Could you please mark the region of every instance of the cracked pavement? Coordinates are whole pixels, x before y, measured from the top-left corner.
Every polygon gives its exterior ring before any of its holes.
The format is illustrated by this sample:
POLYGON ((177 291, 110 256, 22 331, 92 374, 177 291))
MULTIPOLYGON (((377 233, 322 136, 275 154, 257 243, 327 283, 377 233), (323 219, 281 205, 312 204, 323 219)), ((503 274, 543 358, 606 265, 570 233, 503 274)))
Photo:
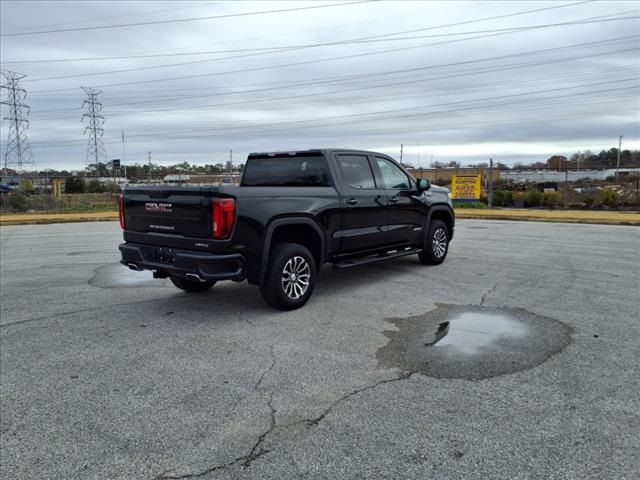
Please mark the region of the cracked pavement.
POLYGON ((640 447, 640 383, 636 367, 640 362, 640 228, 628 227, 460 220, 447 262, 438 267, 423 267, 412 257, 340 271, 324 269, 308 306, 295 312, 277 312, 264 305, 257 288, 241 283, 222 283, 206 294, 188 295, 166 282, 115 267, 121 235, 117 223, 97 223, 3 227, 0 233, 0 477, 15 479, 266 479, 436 478, 440 479, 637 478, 640 474, 636 461, 640 447), (481 380, 437 378, 380 366, 375 353, 390 341, 382 332, 391 328, 384 318, 420 316, 442 304, 519 309, 561 321, 571 327, 573 341, 563 350, 534 368, 481 380))

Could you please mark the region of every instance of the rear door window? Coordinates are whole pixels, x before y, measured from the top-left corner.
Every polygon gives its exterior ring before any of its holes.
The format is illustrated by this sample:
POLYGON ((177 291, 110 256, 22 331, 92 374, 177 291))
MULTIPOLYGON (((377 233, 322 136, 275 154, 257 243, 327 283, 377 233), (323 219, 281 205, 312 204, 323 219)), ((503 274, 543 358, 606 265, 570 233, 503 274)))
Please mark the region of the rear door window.
POLYGON ((375 189, 376 187, 373 174, 367 156, 363 155, 338 155, 337 157, 339 166, 345 183, 351 187, 357 189, 375 189))

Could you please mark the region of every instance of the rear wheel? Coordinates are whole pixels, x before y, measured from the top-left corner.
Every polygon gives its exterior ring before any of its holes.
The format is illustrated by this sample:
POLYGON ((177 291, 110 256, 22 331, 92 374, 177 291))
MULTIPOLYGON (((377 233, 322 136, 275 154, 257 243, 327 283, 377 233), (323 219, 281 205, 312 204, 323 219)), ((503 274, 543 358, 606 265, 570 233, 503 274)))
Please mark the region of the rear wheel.
POLYGON ((420 262, 426 265, 437 265, 442 263, 445 259, 448 252, 449 238, 449 234, 448 229, 445 223, 439 220, 434 220, 431 224, 428 232, 428 236, 426 240, 425 247, 419 254, 420 262))
POLYGON ((315 284, 316 267, 313 257, 307 248, 299 244, 287 243, 277 245, 271 253, 266 274, 261 287, 261 292, 264 299, 272 307, 283 310, 293 310, 301 307, 307 302, 311 295, 315 284))
POLYGON ((215 285, 216 281, 207 281, 201 282, 197 280, 191 280, 184 277, 176 276, 172 275, 170 278, 172 283, 178 288, 187 292, 202 292, 207 291, 215 285))

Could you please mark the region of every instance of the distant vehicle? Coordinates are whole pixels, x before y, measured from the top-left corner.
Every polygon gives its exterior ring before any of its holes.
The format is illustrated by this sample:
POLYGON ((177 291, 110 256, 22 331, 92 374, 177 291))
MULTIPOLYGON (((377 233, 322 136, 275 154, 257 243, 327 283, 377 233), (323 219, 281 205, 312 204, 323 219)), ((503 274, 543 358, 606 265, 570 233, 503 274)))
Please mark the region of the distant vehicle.
POLYGON ((289 310, 301 307, 310 297, 321 266, 329 261, 336 268, 345 268, 417 253, 423 264, 436 265, 444 262, 454 231, 455 218, 448 189, 430 185, 428 180, 416 180, 396 161, 384 154, 357 150, 328 149, 277 153, 254 153, 249 155, 239 187, 224 186, 192 187, 126 187, 119 200, 120 220, 125 242, 120 245, 121 262, 134 270, 152 270, 155 278, 170 278, 175 286, 188 292, 201 292, 209 289, 219 280, 247 281, 260 286, 263 299, 274 308, 289 310))

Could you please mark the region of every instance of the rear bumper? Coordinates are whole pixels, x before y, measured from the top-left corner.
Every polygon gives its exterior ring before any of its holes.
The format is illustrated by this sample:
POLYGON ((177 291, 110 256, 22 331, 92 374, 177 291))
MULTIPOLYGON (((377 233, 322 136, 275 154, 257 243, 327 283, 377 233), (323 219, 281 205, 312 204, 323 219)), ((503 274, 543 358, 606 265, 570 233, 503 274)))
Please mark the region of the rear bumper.
POLYGON ((121 263, 135 270, 151 270, 161 277, 168 275, 175 275, 184 277, 196 275, 199 279, 215 281, 220 280, 233 280, 240 281, 245 279, 247 274, 247 262, 241 254, 219 254, 207 253, 131 243, 123 243, 118 246, 121 253, 121 263))

